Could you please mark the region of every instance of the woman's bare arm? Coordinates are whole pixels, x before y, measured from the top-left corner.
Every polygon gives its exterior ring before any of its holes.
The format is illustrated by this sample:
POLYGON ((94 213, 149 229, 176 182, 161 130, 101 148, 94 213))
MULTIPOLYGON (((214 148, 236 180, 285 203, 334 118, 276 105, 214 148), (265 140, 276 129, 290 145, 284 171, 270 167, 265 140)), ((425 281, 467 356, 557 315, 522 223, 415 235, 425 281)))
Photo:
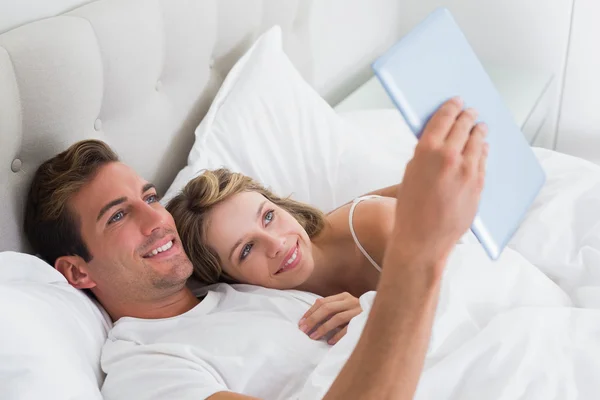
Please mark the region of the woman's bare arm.
POLYGON ((401 184, 402 183, 399 183, 394 185, 375 190, 364 195, 378 195, 384 197, 396 198, 396 195, 401 184))

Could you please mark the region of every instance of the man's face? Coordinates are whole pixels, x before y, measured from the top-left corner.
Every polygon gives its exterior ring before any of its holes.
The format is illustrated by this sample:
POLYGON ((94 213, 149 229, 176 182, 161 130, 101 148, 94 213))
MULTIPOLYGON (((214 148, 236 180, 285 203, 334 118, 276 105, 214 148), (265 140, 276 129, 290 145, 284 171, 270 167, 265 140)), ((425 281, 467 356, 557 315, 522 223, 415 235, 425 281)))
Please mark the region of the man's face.
POLYGON ((96 176, 79 191, 69 202, 69 207, 79 218, 81 235, 93 259, 86 266, 90 281, 94 284, 90 288, 101 302, 109 296, 114 300, 144 302, 163 298, 181 289, 192 272, 192 266, 183 249, 172 217, 159 202, 154 186, 143 180, 130 167, 118 162, 114 162, 101 167, 96 176))

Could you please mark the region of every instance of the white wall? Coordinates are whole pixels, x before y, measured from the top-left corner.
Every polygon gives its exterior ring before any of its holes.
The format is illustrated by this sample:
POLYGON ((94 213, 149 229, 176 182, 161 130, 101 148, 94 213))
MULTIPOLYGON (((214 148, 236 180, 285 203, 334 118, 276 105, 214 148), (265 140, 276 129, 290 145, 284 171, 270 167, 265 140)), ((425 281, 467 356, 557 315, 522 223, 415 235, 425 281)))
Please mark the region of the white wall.
POLYGON ((336 104, 372 75, 371 62, 391 46, 400 38, 399 17, 402 12, 404 0, 314 0, 311 12, 311 44, 313 63, 322 66, 313 78, 313 84, 320 93, 332 93, 327 99, 331 104, 336 104), (355 78, 348 81, 348 76, 355 78))
MULTIPOLYGON (((560 103, 560 93, 565 68, 573 0, 511 0, 493 1, 471 0, 400 0, 402 4, 402 28, 405 33, 437 7, 444 6, 449 9, 465 33, 469 41, 484 64, 501 64, 534 70, 551 72, 555 76, 549 117, 541 132, 536 145, 547 147, 553 147, 560 103)), ((599 0, 586 0, 591 3, 599 0)))
POLYGON ((600 164, 600 46, 598 42, 600 38, 600 0, 576 0, 566 74, 559 125, 559 133, 556 150, 588 159, 600 164))

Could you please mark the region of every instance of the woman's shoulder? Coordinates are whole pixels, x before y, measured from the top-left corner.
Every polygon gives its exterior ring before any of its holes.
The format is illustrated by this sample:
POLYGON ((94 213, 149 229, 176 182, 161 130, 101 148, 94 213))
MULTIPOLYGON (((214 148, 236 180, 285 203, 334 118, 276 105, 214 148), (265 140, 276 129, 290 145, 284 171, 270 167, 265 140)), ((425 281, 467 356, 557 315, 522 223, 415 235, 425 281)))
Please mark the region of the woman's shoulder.
MULTIPOLYGON (((320 243, 330 256, 347 266, 356 265, 358 270, 375 272, 374 268, 364 268, 365 264, 376 263, 378 271, 383 261, 383 256, 387 242, 394 228, 394 219, 396 199, 387 197, 378 197, 374 198, 360 198, 341 207, 328 215, 328 222, 327 227, 320 238, 320 243)), ((375 274, 371 278, 375 286, 379 275, 375 274)))
POLYGON ((330 235, 339 238, 351 238, 351 230, 353 228, 360 241, 369 236, 374 236, 372 240, 379 240, 388 237, 393 227, 396 200, 394 198, 375 196, 363 196, 335 210, 327 215, 327 221, 330 229, 328 229, 330 235))
POLYGON ((354 229, 357 236, 362 240, 366 240, 370 237, 375 240, 387 239, 394 226, 394 219, 396 203, 396 199, 388 197, 372 197, 366 198, 362 197, 354 201, 354 209, 349 209, 348 224, 350 229, 354 229))

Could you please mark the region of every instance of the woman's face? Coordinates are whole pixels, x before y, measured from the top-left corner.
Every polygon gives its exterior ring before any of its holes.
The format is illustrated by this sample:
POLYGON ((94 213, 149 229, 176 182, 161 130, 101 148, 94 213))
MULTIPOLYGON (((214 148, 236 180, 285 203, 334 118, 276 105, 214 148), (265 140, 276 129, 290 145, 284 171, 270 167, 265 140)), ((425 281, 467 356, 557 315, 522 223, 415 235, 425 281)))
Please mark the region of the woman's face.
POLYGON ((307 233, 291 214, 269 201, 258 192, 242 192, 231 197, 215 206, 209 215, 207 223, 207 242, 219 255, 224 271, 231 277, 240 282, 278 289, 293 289, 306 281, 313 271, 314 265, 311 242, 307 233))

